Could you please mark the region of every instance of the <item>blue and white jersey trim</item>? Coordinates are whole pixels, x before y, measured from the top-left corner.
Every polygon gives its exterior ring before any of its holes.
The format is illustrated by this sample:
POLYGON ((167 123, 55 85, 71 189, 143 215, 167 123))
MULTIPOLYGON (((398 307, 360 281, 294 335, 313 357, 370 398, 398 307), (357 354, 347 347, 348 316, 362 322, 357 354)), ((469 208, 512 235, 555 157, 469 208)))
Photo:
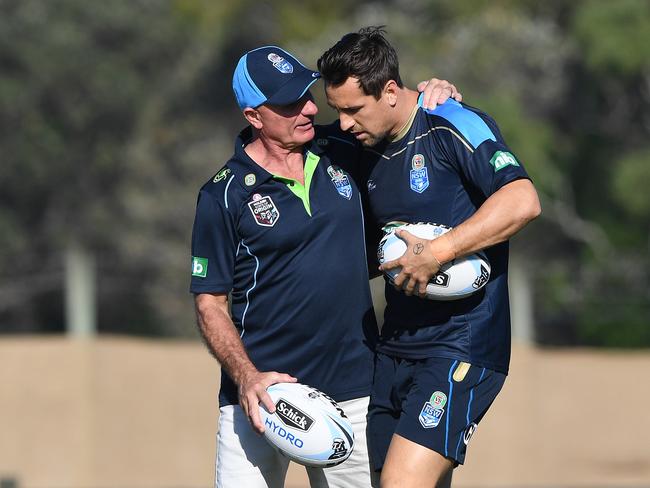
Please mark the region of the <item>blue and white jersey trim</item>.
POLYGON ((253 284, 246 292, 246 305, 244 311, 242 315, 241 323, 242 329, 240 337, 243 337, 245 330, 245 324, 246 314, 250 305, 250 292, 256 287, 257 283, 257 273, 259 269, 259 259, 252 253, 247 245, 241 240, 241 244, 245 247, 249 255, 255 259, 256 265, 255 270, 253 274, 253 284))
POLYGON ((449 371, 448 376, 449 389, 448 396, 448 406, 446 422, 445 443, 445 456, 448 457, 449 456, 448 452, 449 430, 450 421, 452 409, 453 389, 453 382, 452 378, 453 372, 459 362, 456 360, 452 365, 449 371))
MULTIPOLYGON (((470 390, 468 405, 466 415, 466 426, 469 427, 470 425, 470 419, 471 407, 473 402, 475 386, 470 390)), ((460 445, 463 439, 463 435, 461 434, 458 441, 456 450, 455 459, 458 459, 459 453, 460 445)), ((486 372, 486 368, 483 368, 481 374, 477 383, 477 385, 481 383, 486 372)))
POLYGON ((227 195, 228 190, 231 183, 234 178, 234 175, 232 175, 228 181, 228 182, 226 185, 224 192, 224 199, 225 207, 228 208, 229 208, 228 202, 227 195))
POLYGON ((457 138, 467 149, 470 153, 474 153, 474 148, 469 144, 467 143, 465 139, 450 127, 442 126, 437 126, 431 128, 427 131, 414 137, 414 138, 408 141, 405 147, 389 155, 384 154, 371 148, 363 148, 367 151, 378 155, 384 159, 389 160, 407 150, 410 145, 412 145, 421 139, 428 136, 438 130, 444 130, 449 132, 457 138))
MULTIPOLYGON (((363 238, 363 242, 366 242, 365 225, 365 219, 363 210, 363 206, 361 198, 361 196, 359 193, 358 198, 360 208, 361 222, 361 226, 363 238)), ((364 251, 364 256, 366 259, 366 270, 369 274, 368 266, 368 262, 367 251, 366 246, 363 247, 364 251)))
POLYGON ((497 140, 494 134, 483 120, 475 113, 465 108, 458 102, 450 98, 443 104, 437 107, 432 111, 427 112, 441 117, 447 120, 457 128, 470 143, 475 148, 487 140, 491 140, 495 142, 497 140))

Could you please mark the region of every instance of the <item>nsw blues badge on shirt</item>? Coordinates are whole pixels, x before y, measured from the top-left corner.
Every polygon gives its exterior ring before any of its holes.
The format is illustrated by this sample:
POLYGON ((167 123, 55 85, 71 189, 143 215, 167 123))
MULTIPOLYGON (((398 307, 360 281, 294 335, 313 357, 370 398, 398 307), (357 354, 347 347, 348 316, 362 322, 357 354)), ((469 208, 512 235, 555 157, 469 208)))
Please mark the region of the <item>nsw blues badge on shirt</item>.
POLYGON ((421 154, 415 154, 412 159, 412 168, 410 171, 410 189, 418 193, 423 193, 429 186, 428 172, 425 163, 424 156, 421 154))
POLYGON ((335 166, 331 165, 327 167, 327 171, 338 193, 346 199, 350 200, 352 195, 352 187, 348 178, 346 174, 339 168, 335 166))

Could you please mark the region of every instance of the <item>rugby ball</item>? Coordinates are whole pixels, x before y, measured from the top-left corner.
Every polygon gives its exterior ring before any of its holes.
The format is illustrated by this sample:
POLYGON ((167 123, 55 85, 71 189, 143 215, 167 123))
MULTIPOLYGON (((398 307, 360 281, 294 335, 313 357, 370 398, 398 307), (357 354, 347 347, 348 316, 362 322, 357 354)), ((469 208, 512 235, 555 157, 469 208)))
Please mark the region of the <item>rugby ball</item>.
MULTIPOLYGON (((482 251, 474 254, 457 259, 443 265, 437 274, 432 277, 426 288, 426 298, 433 300, 455 300, 467 297, 483 287, 489 280, 491 269, 488 259, 482 251)), ((413 224, 393 222, 384 227, 385 234, 378 245, 378 259, 380 264, 400 258, 407 249, 407 244, 394 233, 398 229, 403 229, 418 237, 431 240, 437 238, 452 229, 448 226, 429 223, 419 223, 413 224)), ((391 284, 402 269, 398 267, 384 272, 391 284)))
POLYGON ((354 447, 354 435, 351 424, 341 407, 332 399, 324 393, 312 387, 298 383, 278 383, 266 388, 275 405, 275 412, 270 414, 261 403, 259 408, 266 440, 283 454, 295 462, 307 466, 324 468, 337 465, 345 461, 350 455, 354 447))

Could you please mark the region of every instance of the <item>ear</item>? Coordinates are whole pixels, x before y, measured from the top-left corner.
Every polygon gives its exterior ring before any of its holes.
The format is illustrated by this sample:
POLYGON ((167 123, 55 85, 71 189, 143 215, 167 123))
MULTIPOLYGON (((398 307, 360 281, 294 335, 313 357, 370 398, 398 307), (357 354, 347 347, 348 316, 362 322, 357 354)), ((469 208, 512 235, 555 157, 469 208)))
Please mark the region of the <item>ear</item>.
POLYGON ((261 129, 263 125, 260 114, 258 110, 251 108, 246 108, 242 111, 244 116, 250 125, 259 130, 261 129))
POLYGON ((395 107, 397 103, 399 88, 397 84, 394 80, 389 80, 385 85, 381 95, 385 98, 387 102, 391 107, 395 107))

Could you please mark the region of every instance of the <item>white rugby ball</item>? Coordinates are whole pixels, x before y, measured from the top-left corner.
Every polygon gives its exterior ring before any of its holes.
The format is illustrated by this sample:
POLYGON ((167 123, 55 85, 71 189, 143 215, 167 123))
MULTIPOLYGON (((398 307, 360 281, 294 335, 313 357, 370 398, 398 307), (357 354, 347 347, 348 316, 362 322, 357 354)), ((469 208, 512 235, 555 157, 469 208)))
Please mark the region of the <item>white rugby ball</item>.
MULTIPOLYGON (((455 300, 467 297, 483 287, 489 280, 491 269, 488 259, 482 251, 474 254, 457 259, 443 265, 437 274, 432 277, 426 288, 426 298, 433 300, 455 300)), ((432 240, 449 231, 451 227, 439 224, 425 223, 410 224, 406 223, 391 223, 384 227, 385 233, 378 246, 378 259, 380 264, 400 258, 407 249, 407 244, 394 233, 398 229, 406 230, 417 237, 432 240)), ((384 272, 391 284, 402 269, 398 267, 384 272)))
POLYGON ((331 398, 315 388, 299 383, 278 383, 266 388, 276 407, 275 413, 269 413, 264 406, 260 404, 260 416, 265 429, 264 436, 269 443, 290 459, 302 465, 323 468, 338 465, 349 457, 354 447, 354 435, 351 424, 341 407, 331 398))

